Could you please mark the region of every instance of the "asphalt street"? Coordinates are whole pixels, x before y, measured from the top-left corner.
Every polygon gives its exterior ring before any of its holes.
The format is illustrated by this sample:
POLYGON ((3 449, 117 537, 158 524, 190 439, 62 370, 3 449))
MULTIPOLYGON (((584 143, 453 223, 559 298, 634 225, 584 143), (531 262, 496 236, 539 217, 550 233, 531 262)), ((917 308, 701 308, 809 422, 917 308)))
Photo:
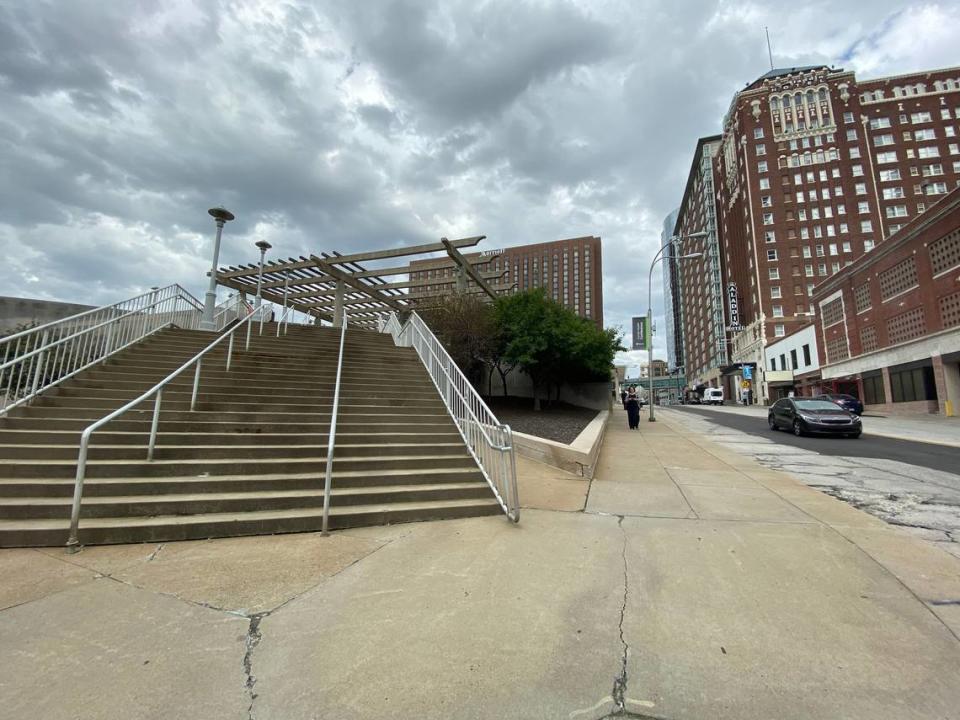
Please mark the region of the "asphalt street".
POLYGON ((824 455, 869 458, 897 461, 916 466, 954 474, 960 476, 960 452, 957 448, 926 443, 870 436, 870 417, 863 418, 863 435, 858 439, 824 436, 809 436, 797 437, 787 431, 771 431, 767 425, 766 417, 746 416, 688 406, 671 406, 675 410, 697 414, 717 424, 793 447, 798 447, 824 455))

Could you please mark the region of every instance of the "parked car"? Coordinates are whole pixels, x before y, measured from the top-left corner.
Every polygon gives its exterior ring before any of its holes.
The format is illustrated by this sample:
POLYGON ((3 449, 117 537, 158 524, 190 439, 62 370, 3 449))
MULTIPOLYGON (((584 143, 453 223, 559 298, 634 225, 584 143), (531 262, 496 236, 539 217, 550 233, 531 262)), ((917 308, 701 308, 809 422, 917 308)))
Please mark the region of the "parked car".
POLYGON ((806 434, 834 434, 857 438, 862 434, 862 423, 859 416, 828 400, 801 398, 783 398, 772 405, 768 412, 768 423, 771 430, 788 429, 798 436, 806 434))
POLYGON ((845 409, 857 415, 862 415, 863 411, 863 406, 862 402, 852 395, 846 394, 836 394, 830 393, 817 396, 813 399, 830 401, 839 405, 845 409))
POLYGON ((724 401, 724 392, 722 388, 709 388, 704 391, 703 399, 703 403, 713 405, 722 405, 724 401))

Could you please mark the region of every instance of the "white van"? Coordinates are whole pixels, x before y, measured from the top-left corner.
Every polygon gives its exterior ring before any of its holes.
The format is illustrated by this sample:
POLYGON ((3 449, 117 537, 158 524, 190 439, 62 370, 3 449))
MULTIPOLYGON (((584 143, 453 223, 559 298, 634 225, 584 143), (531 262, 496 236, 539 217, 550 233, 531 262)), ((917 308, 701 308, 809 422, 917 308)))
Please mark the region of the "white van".
POLYGON ((715 405, 722 405, 724 401, 724 392, 722 388, 707 388, 704 392, 702 403, 706 404, 715 405))

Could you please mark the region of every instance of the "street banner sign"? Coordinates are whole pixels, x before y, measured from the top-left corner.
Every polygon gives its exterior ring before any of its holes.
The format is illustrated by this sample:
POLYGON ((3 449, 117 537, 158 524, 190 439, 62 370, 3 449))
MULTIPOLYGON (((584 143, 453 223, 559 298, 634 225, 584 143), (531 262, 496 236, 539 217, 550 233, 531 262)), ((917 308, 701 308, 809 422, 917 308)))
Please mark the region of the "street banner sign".
POLYGON ((742 377, 746 380, 752 380, 752 366, 748 365, 744 365, 742 368, 742 377))
POLYGON ((647 350, 650 346, 650 329, 648 325, 646 316, 632 317, 632 350, 647 350))

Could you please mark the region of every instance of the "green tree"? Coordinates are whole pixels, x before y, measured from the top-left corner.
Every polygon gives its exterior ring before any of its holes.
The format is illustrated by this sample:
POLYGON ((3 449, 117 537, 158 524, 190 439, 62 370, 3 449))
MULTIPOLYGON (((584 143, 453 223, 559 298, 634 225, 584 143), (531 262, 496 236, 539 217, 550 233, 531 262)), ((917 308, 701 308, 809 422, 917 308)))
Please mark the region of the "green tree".
POLYGON ((531 379, 533 385, 535 410, 539 410, 541 392, 554 386, 558 389, 563 382, 607 381, 615 352, 622 349, 619 332, 612 329, 599 329, 590 321, 580 317, 548 297, 543 289, 538 288, 499 298, 496 303, 495 320, 497 329, 503 336, 503 360, 517 364, 531 379))
POLYGON ((492 352, 496 333, 493 307, 476 295, 455 293, 443 298, 439 305, 419 312, 421 316, 441 342, 454 361, 476 387, 478 378, 484 375, 484 369, 492 352))

